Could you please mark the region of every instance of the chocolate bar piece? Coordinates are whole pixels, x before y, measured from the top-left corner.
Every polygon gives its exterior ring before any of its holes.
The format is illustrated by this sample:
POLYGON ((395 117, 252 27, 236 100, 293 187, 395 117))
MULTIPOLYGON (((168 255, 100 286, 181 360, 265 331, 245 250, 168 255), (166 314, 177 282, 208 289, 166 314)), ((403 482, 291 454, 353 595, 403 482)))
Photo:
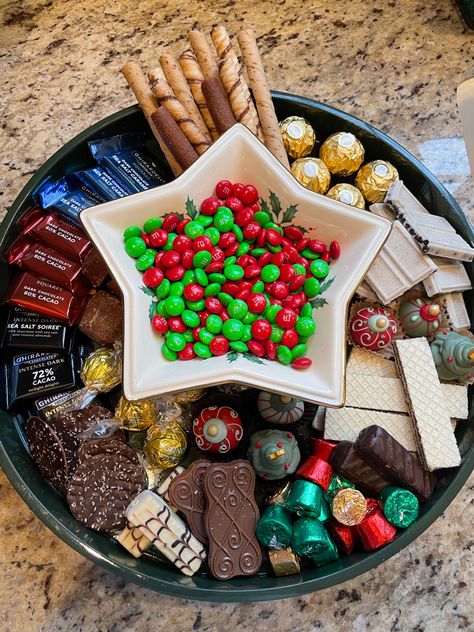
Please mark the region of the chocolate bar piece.
POLYGON ((82 265, 82 273, 94 287, 100 286, 105 279, 108 273, 108 269, 96 248, 91 248, 84 258, 82 265))
POLYGON ((86 300, 86 296, 78 296, 44 278, 26 272, 20 274, 11 281, 5 300, 6 303, 18 306, 54 318, 64 321, 71 325, 75 324, 81 316, 86 300))
POLYGON ((12 245, 7 252, 7 258, 8 262, 37 275, 46 278, 77 295, 87 295, 91 289, 88 281, 81 272, 81 263, 46 245, 31 240, 22 234, 12 245))
POLYGON ((69 410, 74 408, 73 402, 78 399, 78 394, 82 395, 82 390, 78 389, 74 389, 76 390, 57 393, 45 396, 34 401, 32 405, 35 415, 40 417, 44 420, 47 421, 53 416, 59 413, 66 408, 69 410))
POLYGON ((237 460, 227 463, 215 463, 208 468, 204 480, 204 487, 207 504, 205 515, 205 527, 209 540, 209 568, 215 578, 225 580, 238 576, 254 575, 260 568, 262 557, 260 546, 256 538, 255 532, 260 515, 254 498, 255 472, 248 461, 237 460))
POLYGON ((106 346, 111 346, 122 335, 123 313, 121 301, 116 297, 106 292, 99 291, 90 298, 79 324, 79 329, 97 343, 106 346))
POLYGON ((352 482, 363 490, 369 495, 378 495, 382 489, 388 485, 387 480, 383 477, 355 452, 353 443, 349 441, 341 441, 334 450, 331 456, 330 462, 335 472, 352 482))
POLYGON ((417 495, 425 503, 433 493, 437 480, 434 474, 426 470, 420 465, 415 456, 408 451, 386 431, 377 425, 372 425, 361 431, 354 445, 356 453, 390 483, 396 484, 405 487, 417 495))
POLYGON ((425 214, 430 213, 409 190, 403 183, 401 180, 395 180, 389 188, 385 198, 385 202, 393 206, 397 211, 410 210, 425 214))
POLYGON ((22 217, 19 222, 22 232, 26 235, 51 247, 64 253, 71 258, 81 261, 92 246, 91 242, 86 236, 80 228, 64 219, 54 212, 46 214, 41 209, 35 208, 22 217))
POLYGON ((1 394, 4 405, 8 409, 17 402, 40 395, 58 392, 75 386, 75 356, 68 356, 53 352, 49 353, 44 351, 15 355, 10 359, 4 361, 1 367, 2 380, 5 387, 1 394))
POLYGON ((2 349, 13 350, 37 350, 44 349, 60 351, 67 354, 70 351, 72 339, 72 330, 62 322, 18 307, 11 307, 8 312, 6 318, 4 334, 2 344, 2 349))
POLYGON ((175 507, 184 515, 189 526, 196 538, 207 545, 208 539, 204 526, 205 498, 203 487, 204 476, 211 462, 205 459, 199 459, 191 464, 183 473, 173 478, 169 485, 168 494, 171 505, 175 507))

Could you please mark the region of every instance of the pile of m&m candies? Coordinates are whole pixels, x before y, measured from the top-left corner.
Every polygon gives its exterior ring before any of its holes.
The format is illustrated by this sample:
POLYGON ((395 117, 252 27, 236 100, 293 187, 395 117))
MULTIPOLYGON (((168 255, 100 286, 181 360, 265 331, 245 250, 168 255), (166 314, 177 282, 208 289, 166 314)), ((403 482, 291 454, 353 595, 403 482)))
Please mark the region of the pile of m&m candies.
POLYGON ((125 251, 136 260, 136 268, 142 272, 145 286, 154 290, 158 299, 157 312, 151 321, 153 329, 165 337, 161 352, 169 360, 185 360, 223 355, 230 351, 249 353, 301 369, 309 367, 312 360, 306 356, 308 338, 316 331, 310 301, 320 293, 320 282, 328 276, 330 262, 340 256, 340 245, 334 241, 327 247, 324 242, 306 237, 300 228, 290 225, 283 227, 273 222, 269 214, 260 208, 258 190, 253 186, 222 180, 215 186, 215 196, 204 199, 195 219, 181 219, 174 213, 148 219, 142 228, 132 225, 124 231, 125 251))

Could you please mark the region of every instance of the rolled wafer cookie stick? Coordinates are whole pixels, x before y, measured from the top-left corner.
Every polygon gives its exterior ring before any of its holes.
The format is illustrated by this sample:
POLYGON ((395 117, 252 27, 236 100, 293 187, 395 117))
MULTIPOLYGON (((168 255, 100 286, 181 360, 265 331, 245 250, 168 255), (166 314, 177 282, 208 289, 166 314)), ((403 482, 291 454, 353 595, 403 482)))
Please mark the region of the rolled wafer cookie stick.
POLYGON ((177 98, 165 78, 161 68, 156 68, 147 73, 153 93, 161 105, 165 107, 176 122, 191 144, 197 153, 202 154, 212 144, 209 135, 204 135, 189 115, 187 111, 177 98))
POLYGON ((235 124, 236 121, 231 109, 224 89, 219 81, 215 78, 204 79, 202 86, 202 90, 212 117, 218 132, 222 134, 235 124))
POLYGON ((160 136, 156 128, 151 119, 151 114, 157 109, 158 105, 156 99, 152 93, 146 77, 141 68, 137 62, 132 61, 125 64, 121 70, 148 122, 152 131, 164 154, 175 176, 179 175, 183 171, 175 160, 160 136))
POLYGON ((269 88, 266 79, 263 66, 257 45, 255 36, 252 30, 243 30, 238 35, 238 40, 255 99, 260 120, 265 138, 265 143, 267 147, 280 162, 289 170, 289 161, 283 143, 269 88))
POLYGON ((171 88, 178 99, 187 111, 189 115, 205 137, 211 140, 210 134, 192 94, 191 89, 184 75, 180 66, 174 57, 167 52, 160 57, 160 63, 166 78, 171 88))
POLYGON ((190 87, 195 102, 210 133, 212 140, 216 140, 219 136, 206 103, 202 90, 202 82, 204 79, 200 66, 192 49, 188 47, 181 55, 178 60, 184 75, 190 87))
MULTIPOLYGON (((249 109, 248 116, 251 117, 256 128, 257 137, 263 142, 264 138, 256 108, 252 98, 246 81, 243 74, 242 68, 231 42, 230 38, 224 25, 218 25, 213 27, 211 33, 211 37, 219 59, 219 68, 224 86, 228 92, 227 86, 222 75, 222 69, 220 64, 224 60, 230 59, 233 63, 238 75, 238 79, 249 109)), ((230 103, 238 121, 247 124, 244 120, 239 119, 238 114, 230 103)), ((249 129, 252 128, 248 125, 249 129)))
POLYGON ((219 69, 222 81, 228 97, 231 108, 236 120, 246 126, 253 134, 257 135, 257 127, 255 122, 251 115, 247 101, 241 87, 237 71, 233 62, 230 58, 219 60, 219 69))
POLYGON ((151 116, 152 120, 166 144, 169 151, 182 169, 188 168, 198 157, 198 155, 176 122, 164 106, 160 106, 151 116))

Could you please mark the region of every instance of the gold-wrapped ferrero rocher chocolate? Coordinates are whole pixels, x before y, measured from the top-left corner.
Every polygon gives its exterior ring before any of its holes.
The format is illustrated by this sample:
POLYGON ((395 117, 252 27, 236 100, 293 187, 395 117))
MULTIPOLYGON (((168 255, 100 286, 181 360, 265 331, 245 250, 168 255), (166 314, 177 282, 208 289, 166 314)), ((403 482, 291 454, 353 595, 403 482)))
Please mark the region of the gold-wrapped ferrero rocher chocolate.
POLYGON ((121 421, 122 428, 132 431, 142 431, 147 429, 157 420, 157 411, 153 400, 136 400, 134 401, 126 399, 122 394, 115 410, 115 417, 121 421))
POLYGON ((171 420, 165 424, 153 425, 148 429, 146 442, 144 446, 144 453, 146 457, 151 465, 159 468, 166 469, 174 467, 180 463, 184 456, 187 446, 187 438, 185 433, 178 420, 171 420))
POLYGON ((299 159, 292 163, 291 168, 291 172, 296 179, 305 187, 317 193, 324 194, 326 193, 330 185, 331 176, 327 167, 321 159, 309 157, 299 159))
POLYGON ((367 502, 364 496, 359 490, 352 488, 343 488, 336 493, 333 498, 331 507, 334 518, 339 522, 347 526, 353 526, 360 523, 365 517, 367 510, 367 502))
POLYGON ((287 548, 283 549, 268 550, 269 559, 273 570, 276 576, 285 576, 295 574, 300 572, 300 566, 299 559, 292 550, 291 548, 287 548))
POLYGON ((340 183, 330 188, 326 195, 328 197, 358 208, 365 209, 365 203, 364 198, 359 189, 352 185, 347 183, 340 183))
POLYGON ((332 175, 339 177, 346 177, 356 172, 363 163, 365 152, 364 148, 360 141, 351 133, 347 132, 338 132, 328 137, 322 144, 320 150, 320 157, 326 165, 332 175))
POLYGON ((287 153, 290 158, 295 159, 302 158, 310 154, 314 146, 316 140, 316 136, 313 128, 304 118, 296 116, 290 116, 280 122, 279 126, 283 141, 284 146, 287 153))
POLYGON ((89 355, 85 360, 82 366, 80 374, 81 379, 84 384, 89 390, 104 393, 109 391, 121 383, 122 364, 120 352, 114 349, 106 348, 98 348, 89 355))
POLYGON ((362 193, 365 199, 371 203, 383 202, 388 190, 392 183, 399 179, 399 175, 397 170, 391 163, 381 160, 375 160, 362 166, 358 172, 355 179, 355 185, 362 193))

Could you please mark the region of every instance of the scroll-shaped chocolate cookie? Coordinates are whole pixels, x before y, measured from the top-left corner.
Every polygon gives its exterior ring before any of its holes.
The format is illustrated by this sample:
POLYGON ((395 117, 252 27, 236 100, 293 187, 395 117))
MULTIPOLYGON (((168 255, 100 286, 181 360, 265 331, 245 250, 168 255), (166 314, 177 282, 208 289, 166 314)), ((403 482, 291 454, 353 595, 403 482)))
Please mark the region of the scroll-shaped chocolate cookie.
POLYGON ((385 430, 379 426, 373 425, 361 430, 354 445, 355 450, 360 457, 369 464, 382 476, 389 482, 397 484, 408 489, 417 495, 422 501, 426 502, 432 494, 437 480, 434 474, 426 470, 420 465, 415 456, 408 451, 385 430))
POLYGON ((205 459, 199 459, 191 464, 186 470, 171 481, 169 486, 168 493, 170 504, 175 507, 185 516, 187 523, 195 537, 202 542, 208 544, 208 539, 204 524, 204 514, 206 506, 206 501, 203 486, 203 482, 205 474, 211 462, 205 459))
POLYGON ((255 532, 259 517, 259 511, 254 499, 255 473, 248 461, 238 460, 227 463, 215 463, 208 468, 204 480, 204 487, 207 504, 205 515, 205 526, 209 541, 209 568, 215 578, 225 580, 238 576, 254 575, 259 569, 262 559, 262 553, 255 532))
POLYGON ((388 482, 373 468, 367 463, 355 452, 353 443, 349 441, 341 441, 333 451, 330 462, 335 472, 352 482, 358 487, 370 495, 378 495, 381 490, 388 485, 388 482))

